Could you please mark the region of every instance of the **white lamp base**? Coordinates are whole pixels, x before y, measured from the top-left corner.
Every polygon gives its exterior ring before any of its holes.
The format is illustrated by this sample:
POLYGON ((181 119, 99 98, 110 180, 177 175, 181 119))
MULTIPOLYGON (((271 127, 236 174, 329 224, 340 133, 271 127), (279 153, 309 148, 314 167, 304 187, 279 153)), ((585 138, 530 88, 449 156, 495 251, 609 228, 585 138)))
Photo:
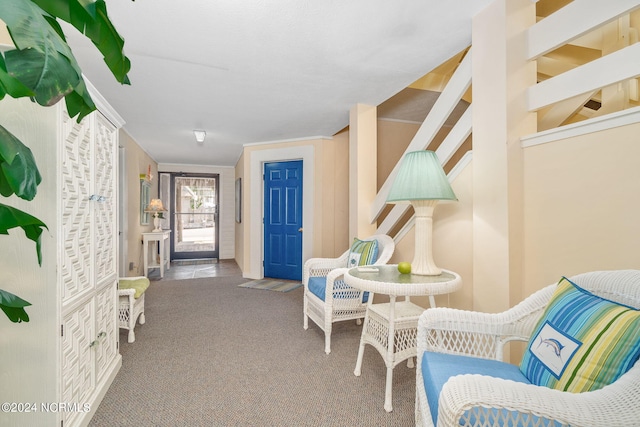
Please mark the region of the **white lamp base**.
POLYGON ((433 257, 432 245, 433 235, 432 226, 433 222, 432 217, 434 208, 439 200, 413 200, 411 202, 415 211, 415 244, 414 259, 411 266, 411 273, 418 275, 436 276, 441 274, 442 270, 436 266, 433 257))
POLYGON ((155 228, 151 231, 154 232, 161 232, 162 230, 162 228, 160 226, 160 219, 158 216, 158 212, 154 213, 154 226, 155 228))

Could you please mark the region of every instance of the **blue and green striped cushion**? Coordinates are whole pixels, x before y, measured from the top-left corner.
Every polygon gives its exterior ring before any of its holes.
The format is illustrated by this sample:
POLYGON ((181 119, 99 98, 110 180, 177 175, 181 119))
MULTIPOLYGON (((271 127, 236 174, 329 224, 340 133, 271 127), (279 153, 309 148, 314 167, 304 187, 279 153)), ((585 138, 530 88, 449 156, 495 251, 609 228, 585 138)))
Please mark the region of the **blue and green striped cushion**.
POLYGON ((521 372, 534 384, 571 392, 581 392, 599 389, 613 382, 631 368, 640 356, 640 311, 597 296, 585 290, 563 277, 560 281, 543 315, 534 330, 520 365, 521 372))
POLYGON ((354 238, 353 244, 352 244, 347 262, 347 267, 351 268, 352 267, 374 264, 377 259, 378 251, 378 244, 377 240, 361 240, 354 238))

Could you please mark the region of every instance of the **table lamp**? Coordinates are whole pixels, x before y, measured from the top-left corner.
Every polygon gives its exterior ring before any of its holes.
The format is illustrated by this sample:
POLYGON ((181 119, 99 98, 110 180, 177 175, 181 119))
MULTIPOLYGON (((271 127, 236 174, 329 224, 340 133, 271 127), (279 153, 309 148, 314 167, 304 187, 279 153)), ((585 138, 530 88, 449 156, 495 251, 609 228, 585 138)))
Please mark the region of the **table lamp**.
POLYGON ((160 226, 160 219, 158 215, 162 212, 166 212, 166 210, 163 206, 161 199, 152 199, 149 204, 145 209, 145 212, 153 213, 154 217, 154 228, 151 232, 161 232, 162 230, 160 226))
POLYGON ((415 213, 415 245, 414 258, 411 268, 411 273, 419 275, 438 275, 442 273, 441 269, 436 266, 433 259, 432 244, 433 233, 432 228, 433 221, 432 216, 434 208, 439 200, 457 200, 436 154, 432 151, 424 150, 406 153, 387 198, 387 203, 412 203, 415 213))

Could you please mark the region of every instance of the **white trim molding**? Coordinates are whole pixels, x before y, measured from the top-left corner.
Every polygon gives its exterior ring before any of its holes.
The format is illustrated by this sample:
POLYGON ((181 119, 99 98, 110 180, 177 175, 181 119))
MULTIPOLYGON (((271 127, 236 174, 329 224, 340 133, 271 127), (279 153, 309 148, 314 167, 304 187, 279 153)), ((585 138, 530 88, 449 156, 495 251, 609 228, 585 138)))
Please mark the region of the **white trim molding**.
POLYGON ((521 138, 521 146, 524 148, 578 136, 599 131, 610 129, 640 122, 640 107, 633 108, 617 112, 552 129, 530 135, 525 136, 521 138))
POLYGON ((123 127, 125 123, 125 121, 100 93, 90 81, 83 74, 83 78, 87 87, 87 89, 98 110, 115 126, 119 129, 123 127))

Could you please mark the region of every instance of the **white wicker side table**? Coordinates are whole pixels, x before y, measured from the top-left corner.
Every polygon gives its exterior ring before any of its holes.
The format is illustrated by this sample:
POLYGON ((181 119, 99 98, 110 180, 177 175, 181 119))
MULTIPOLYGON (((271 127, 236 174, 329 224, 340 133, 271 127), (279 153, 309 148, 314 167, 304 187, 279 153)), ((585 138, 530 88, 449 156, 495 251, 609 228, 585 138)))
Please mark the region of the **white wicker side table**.
POLYGON ((348 270, 344 275, 344 280, 348 285, 374 294, 377 293, 389 295, 391 302, 373 304, 373 294, 369 297, 354 374, 360 376, 365 344, 370 344, 380 353, 384 360, 387 370, 384 408, 388 412, 392 412, 392 388, 393 368, 401 362, 417 355, 416 344, 418 319, 425 309, 411 302, 410 296, 429 296, 431 307, 435 307, 434 295, 453 293, 462 286, 462 280, 457 273, 445 270, 439 276, 422 276, 410 274, 400 274, 397 269, 397 265, 383 265, 374 267, 358 267, 348 270), (396 302, 397 296, 404 296, 405 300, 396 302))

